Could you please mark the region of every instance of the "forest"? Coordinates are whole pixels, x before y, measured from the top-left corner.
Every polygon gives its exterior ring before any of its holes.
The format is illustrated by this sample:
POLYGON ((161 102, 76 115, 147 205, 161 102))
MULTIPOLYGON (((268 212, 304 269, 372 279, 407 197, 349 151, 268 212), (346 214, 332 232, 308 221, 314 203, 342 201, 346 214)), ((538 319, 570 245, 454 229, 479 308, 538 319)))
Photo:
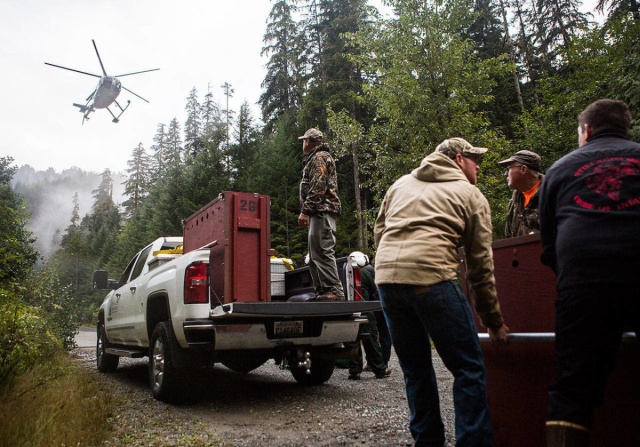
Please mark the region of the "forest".
MULTIPOLYGON (((33 235, 25 228, 28 219, 23 198, 9 186, 15 168, 10 157, 0 158, 0 383, 6 385, 49 351, 72 346, 73 332, 79 323, 92 323, 104 293, 92 291, 92 270, 106 269, 116 278, 136 252, 159 236, 182 234, 182 221, 226 190, 256 192, 271 196, 272 248, 300 265, 306 252, 306 230, 297 228, 302 152, 298 137, 311 127, 322 129, 337 161, 343 213, 338 224, 337 253, 341 257, 356 249, 374 256, 371 228, 385 190, 399 177, 409 172, 444 139, 457 135, 489 150, 483 158, 478 185, 491 204, 495 240, 502 237, 506 207, 510 194, 499 161, 524 148, 541 154, 544 168, 577 147, 577 114, 592 101, 605 97, 626 101, 635 117, 640 116, 640 7, 637 0, 599 0, 595 9, 604 17, 597 21, 574 0, 383 0, 394 14, 382 15, 364 0, 272 0, 261 54, 268 59, 259 102, 261 117, 254 117, 247 101, 236 111, 215 102, 211 93, 199 96, 196 86, 186 95, 186 120, 158 124, 152 145, 132 148, 123 188, 126 201, 114 202, 114 175, 107 169, 101 175, 90 212, 80 215, 77 198, 68 225, 59 238, 59 249, 45 260, 33 247, 33 235)), ((640 122, 635 118, 632 139, 640 140, 640 122)), ((233 95, 232 84, 226 84, 225 95, 233 95)))

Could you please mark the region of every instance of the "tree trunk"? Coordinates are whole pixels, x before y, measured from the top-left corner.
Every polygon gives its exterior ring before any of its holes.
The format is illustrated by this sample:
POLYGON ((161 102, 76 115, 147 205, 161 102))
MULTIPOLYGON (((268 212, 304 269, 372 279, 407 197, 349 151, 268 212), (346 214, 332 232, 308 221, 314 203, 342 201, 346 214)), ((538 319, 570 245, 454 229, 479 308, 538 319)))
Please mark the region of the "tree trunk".
POLYGON ((510 36, 506 11, 503 0, 500 0, 500 6, 502 14, 504 26, 505 34, 505 42, 509 48, 509 54, 510 60, 513 65, 512 73, 514 80, 515 87, 519 105, 520 105, 521 111, 524 111, 524 106, 518 73, 517 74, 517 69, 515 56, 514 49, 514 44, 510 36))

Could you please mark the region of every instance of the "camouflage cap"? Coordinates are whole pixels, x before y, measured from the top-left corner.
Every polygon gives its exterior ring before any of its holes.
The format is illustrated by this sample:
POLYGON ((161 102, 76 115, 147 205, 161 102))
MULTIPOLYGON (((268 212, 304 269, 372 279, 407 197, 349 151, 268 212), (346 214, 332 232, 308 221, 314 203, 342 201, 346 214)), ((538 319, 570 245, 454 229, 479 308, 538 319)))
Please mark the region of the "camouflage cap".
POLYGON ((445 140, 436 147, 436 151, 442 152, 451 158, 455 158, 455 155, 459 154, 464 155, 474 155, 478 156, 483 154, 489 149, 478 147, 474 147, 467 141, 462 138, 457 137, 445 140))
POLYGON ((306 131, 304 135, 298 138, 299 139, 322 140, 323 138, 323 133, 319 130, 315 128, 311 128, 306 131))
POLYGON ((530 168, 536 171, 540 171, 541 167, 541 157, 537 153, 527 150, 521 150, 507 159, 498 162, 499 165, 504 167, 508 166, 511 162, 517 162, 530 168))

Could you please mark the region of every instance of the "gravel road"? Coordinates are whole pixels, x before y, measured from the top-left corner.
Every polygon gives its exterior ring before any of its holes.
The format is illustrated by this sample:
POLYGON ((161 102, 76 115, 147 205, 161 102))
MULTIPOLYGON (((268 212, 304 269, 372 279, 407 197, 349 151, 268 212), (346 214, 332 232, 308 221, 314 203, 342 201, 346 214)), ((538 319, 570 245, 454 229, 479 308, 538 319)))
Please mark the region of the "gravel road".
MULTIPOLYGON (((212 374, 193 383, 194 393, 187 404, 178 406, 165 404, 152 398, 147 377, 147 359, 121 359, 120 366, 114 374, 99 374, 95 368, 95 353, 93 348, 77 348, 71 354, 83 366, 94 375, 100 388, 119 397, 119 404, 111 420, 113 435, 102 445, 107 446, 291 446, 307 447, 362 446, 413 446, 408 426, 408 411, 402 375, 394 353, 391 360, 392 375, 385 379, 375 379, 372 373, 363 373, 361 381, 347 380, 348 370, 336 369, 331 379, 323 385, 314 387, 302 387, 295 382, 289 371, 281 369, 271 361, 246 375, 236 373, 220 365, 215 367, 212 374)), ((434 364, 439 381, 442 412, 447 432, 447 447, 454 446, 453 431, 454 418, 451 392, 452 378, 434 353, 434 364)))

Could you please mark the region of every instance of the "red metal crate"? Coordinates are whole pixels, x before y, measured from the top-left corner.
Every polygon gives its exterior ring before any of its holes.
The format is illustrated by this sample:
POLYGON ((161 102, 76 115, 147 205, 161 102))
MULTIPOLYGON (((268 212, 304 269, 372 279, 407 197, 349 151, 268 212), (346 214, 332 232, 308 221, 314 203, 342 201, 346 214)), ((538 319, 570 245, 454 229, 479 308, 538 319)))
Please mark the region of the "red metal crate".
MULTIPOLYGON (((506 347, 495 348, 483 338, 482 348, 487 372, 487 392, 494 429, 495 447, 538 447, 546 445, 545 434, 545 425, 548 400, 548 389, 555 381, 555 343, 553 339, 555 324, 556 277, 548 267, 541 264, 540 257, 542 250, 539 234, 495 241, 493 245, 494 267, 498 296, 505 321, 511 333, 521 335, 506 347), (540 341, 546 337, 550 341, 540 341)), ((640 357, 638 353, 638 344, 634 342, 624 342, 618 355, 615 368, 608 381, 604 405, 596 411, 591 443, 592 447, 634 447, 640 445, 640 383, 637 379, 640 374, 640 357)), ((462 278, 466 275, 463 251, 460 250, 462 278)), ((465 294, 469 296, 467 283, 463 279, 462 284, 465 294)), ((476 316, 476 323, 480 332, 487 332, 481 326, 476 316)))
POLYGON ((184 221, 184 253, 215 242, 210 251, 210 274, 212 298, 212 306, 235 302, 270 301, 270 214, 269 210, 270 200, 268 196, 250 193, 233 192, 227 191, 184 221))

